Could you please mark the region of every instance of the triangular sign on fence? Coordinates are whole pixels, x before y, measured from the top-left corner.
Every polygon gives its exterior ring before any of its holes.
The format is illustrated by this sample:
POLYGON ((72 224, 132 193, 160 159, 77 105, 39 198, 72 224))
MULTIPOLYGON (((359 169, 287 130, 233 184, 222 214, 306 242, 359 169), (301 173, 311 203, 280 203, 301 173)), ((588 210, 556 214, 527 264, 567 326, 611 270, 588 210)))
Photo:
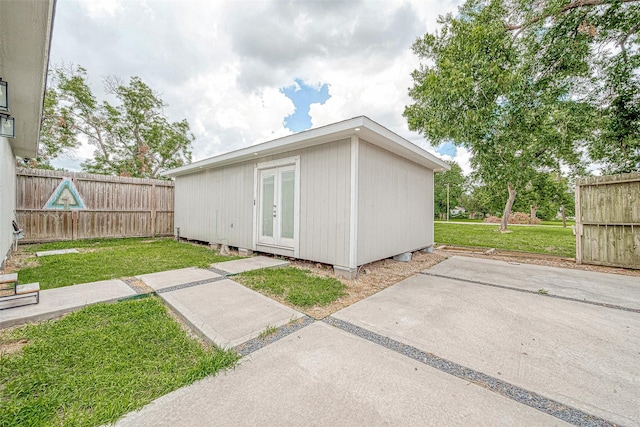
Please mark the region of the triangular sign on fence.
POLYGON ((75 186, 70 178, 65 177, 52 194, 43 209, 70 210, 77 210, 85 208, 84 203, 75 186))

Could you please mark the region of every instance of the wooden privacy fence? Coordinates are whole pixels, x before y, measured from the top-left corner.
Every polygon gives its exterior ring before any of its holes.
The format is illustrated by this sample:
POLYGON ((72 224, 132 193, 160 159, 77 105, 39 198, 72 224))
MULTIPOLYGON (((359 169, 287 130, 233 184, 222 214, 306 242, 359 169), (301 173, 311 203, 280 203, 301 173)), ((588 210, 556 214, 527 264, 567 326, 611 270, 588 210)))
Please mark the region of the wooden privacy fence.
POLYGON ((578 264, 583 263, 640 269, 640 173, 633 173, 609 176, 593 177, 579 180, 576 186, 576 260, 578 264))
POLYGON ((18 168, 16 183, 16 217, 18 222, 24 229, 24 242, 36 242, 93 238, 173 235, 174 207, 174 184, 170 181, 110 176, 71 172, 18 168), (83 202, 83 209, 76 206, 69 206, 69 199, 73 200, 73 194, 75 189, 83 202), (65 201, 65 206, 58 205, 58 209, 48 208, 52 206, 51 199, 57 197, 65 201), (66 177, 74 184, 65 190, 61 185, 66 177))

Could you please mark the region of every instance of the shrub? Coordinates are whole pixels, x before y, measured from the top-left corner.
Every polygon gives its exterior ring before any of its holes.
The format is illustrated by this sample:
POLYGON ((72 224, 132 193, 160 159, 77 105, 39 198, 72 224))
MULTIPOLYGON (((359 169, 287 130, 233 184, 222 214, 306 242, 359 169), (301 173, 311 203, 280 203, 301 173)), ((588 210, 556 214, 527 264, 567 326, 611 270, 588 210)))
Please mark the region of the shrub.
POLYGON ((488 223, 499 223, 501 222, 501 218, 492 215, 488 215, 483 221, 483 222, 488 223))
MULTIPOLYGON (((522 212, 512 212, 507 223, 512 224, 540 224, 541 220, 535 217, 532 222, 529 214, 522 212)), ((501 223, 501 218, 491 215, 485 218, 483 222, 490 223, 501 223)))

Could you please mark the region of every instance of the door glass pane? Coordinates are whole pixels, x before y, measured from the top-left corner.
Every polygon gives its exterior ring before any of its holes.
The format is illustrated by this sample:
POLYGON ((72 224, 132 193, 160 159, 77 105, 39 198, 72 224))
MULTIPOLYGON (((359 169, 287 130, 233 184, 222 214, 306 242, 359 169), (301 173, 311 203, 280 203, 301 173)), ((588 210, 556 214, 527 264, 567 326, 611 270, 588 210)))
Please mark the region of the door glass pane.
POLYGON ((294 235, 294 198, 295 176, 294 171, 285 171, 281 173, 281 212, 280 237, 293 239, 294 235))
POLYGON ((273 227, 274 197, 275 175, 265 175, 262 180, 262 235, 265 236, 273 237, 273 227))

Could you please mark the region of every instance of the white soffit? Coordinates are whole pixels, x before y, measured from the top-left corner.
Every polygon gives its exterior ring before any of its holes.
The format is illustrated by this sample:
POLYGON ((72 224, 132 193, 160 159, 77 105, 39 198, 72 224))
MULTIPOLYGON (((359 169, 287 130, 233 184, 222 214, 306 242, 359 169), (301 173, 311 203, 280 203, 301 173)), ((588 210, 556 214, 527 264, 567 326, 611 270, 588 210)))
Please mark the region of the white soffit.
POLYGON ((40 127, 49 56, 55 4, 55 0, 24 0, 20 1, 0 1, 0 38, 1 42, 0 57, 0 77, 9 84, 9 112, 15 118, 16 130, 16 137, 9 140, 15 155, 22 157, 35 157, 37 153, 40 127))

